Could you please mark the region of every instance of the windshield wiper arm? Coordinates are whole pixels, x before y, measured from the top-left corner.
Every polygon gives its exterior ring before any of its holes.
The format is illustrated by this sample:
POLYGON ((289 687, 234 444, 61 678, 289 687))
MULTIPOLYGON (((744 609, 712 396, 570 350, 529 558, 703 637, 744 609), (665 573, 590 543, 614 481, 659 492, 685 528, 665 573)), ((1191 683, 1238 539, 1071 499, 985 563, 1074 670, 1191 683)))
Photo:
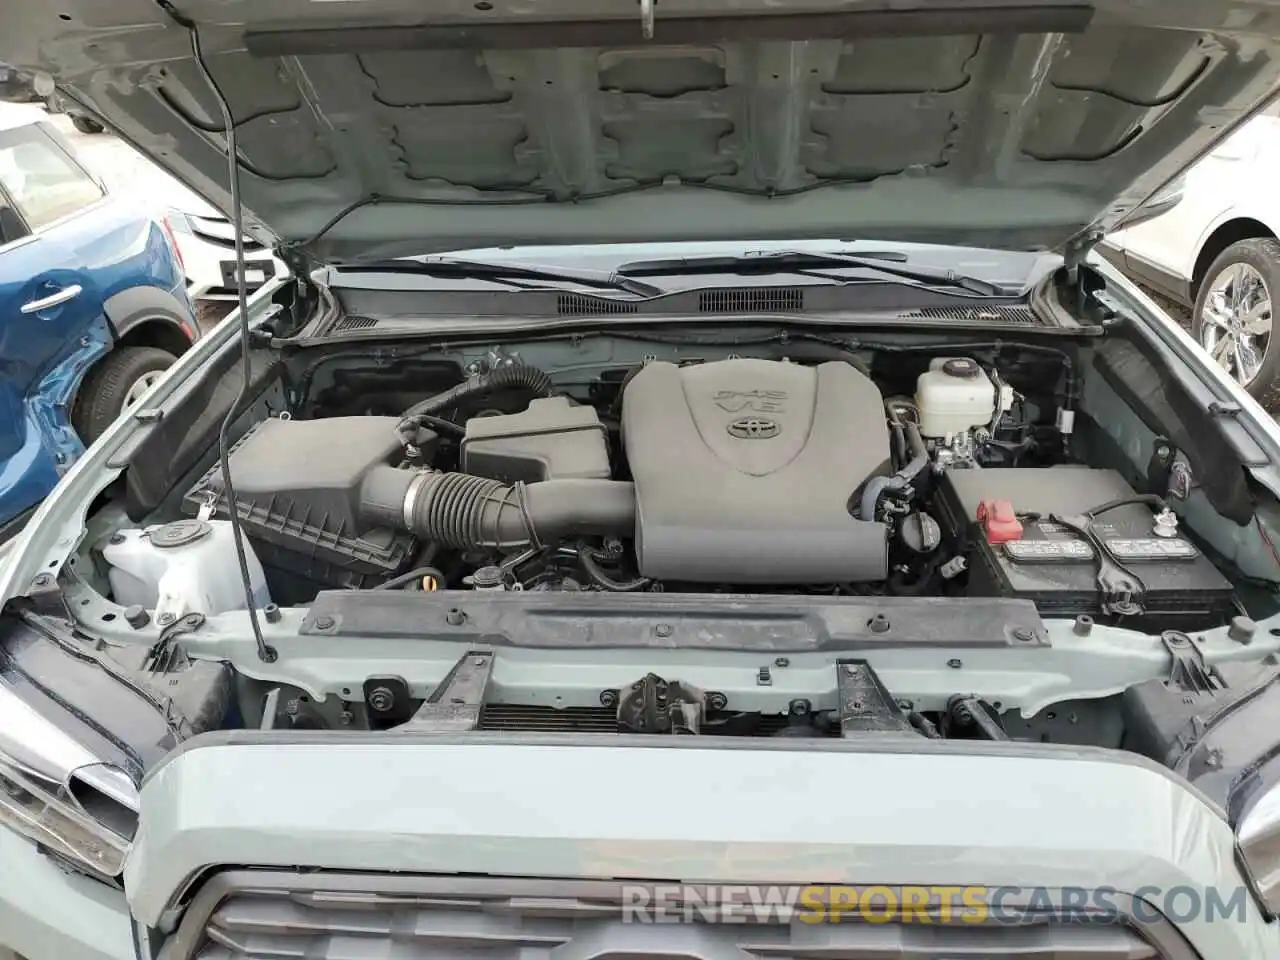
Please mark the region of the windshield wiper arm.
POLYGON ((527 264, 516 264, 449 258, 399 259, 350 264, 337 267, 342 272, 397 272, 446 277, 459 277, 500 280, 507 279, 522 279, 572 283, 606 289, 617 289, 645 298, 666 294, 666 290, 654 284, 604 271, 565 268, 527 264))
POLYGON ((844 278, 812 272, 812 268, 858 267, 929 285, 954 287, 984 296, 995 296, 1006 292, 999 286, 983 279, 964 275, 948 269, 921 265, 908 265, 906 255, 893 251, 870 251, 858 254, 822 253, 799 251, 768 251, 740 256, 723 256, 630 262, 617 268, 618 275, 647 275, 703 273, 790 273, 819 276, 839 280, 844 278))

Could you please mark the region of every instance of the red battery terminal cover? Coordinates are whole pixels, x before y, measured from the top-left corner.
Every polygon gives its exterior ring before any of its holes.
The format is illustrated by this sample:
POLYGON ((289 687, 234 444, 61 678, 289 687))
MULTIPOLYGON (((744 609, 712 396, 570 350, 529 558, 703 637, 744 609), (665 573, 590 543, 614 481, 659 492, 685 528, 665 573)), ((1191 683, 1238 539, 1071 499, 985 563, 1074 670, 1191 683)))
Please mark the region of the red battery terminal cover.
POLYGON ((1023 528, 1016 515, 1011 501, 1004 499, 982 501, 978 507, 976 519, 983 526, 987 542, 991 544, 996 544, 1020 540, 1023 533, 1023 528))

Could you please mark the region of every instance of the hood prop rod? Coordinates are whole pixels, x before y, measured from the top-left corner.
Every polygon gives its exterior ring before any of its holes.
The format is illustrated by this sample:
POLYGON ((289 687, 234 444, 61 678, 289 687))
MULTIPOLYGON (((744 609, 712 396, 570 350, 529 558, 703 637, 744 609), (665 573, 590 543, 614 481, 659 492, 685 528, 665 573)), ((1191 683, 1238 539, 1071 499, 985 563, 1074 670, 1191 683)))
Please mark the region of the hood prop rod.
POLYGON ((639 0, 640 4, 641 26, 643 39, 650 40, 654 39, 655 0, 639 0))
POLYGON ((218 438, 219 463, 246 605, 259 659, 266 663, 274 663, 278 657, 277 651, 266 643, 259 619, 239 516, 238 502, 232 482, 229 451, 229 429, 252 392, 252 366, 250 356, 250 334, 245 277, 244 229, 239 184, 239 168, 235 123, 226 97, 211 73, 204 58, 196 23, 179 13, 168 0, 157 0, 168 16, 189 32, 195 63, 218 103, 223 118, 227 152, 232 228, 234 232, 239 333, 241 342, 242 376, 241 386, 220 427, 218 438))

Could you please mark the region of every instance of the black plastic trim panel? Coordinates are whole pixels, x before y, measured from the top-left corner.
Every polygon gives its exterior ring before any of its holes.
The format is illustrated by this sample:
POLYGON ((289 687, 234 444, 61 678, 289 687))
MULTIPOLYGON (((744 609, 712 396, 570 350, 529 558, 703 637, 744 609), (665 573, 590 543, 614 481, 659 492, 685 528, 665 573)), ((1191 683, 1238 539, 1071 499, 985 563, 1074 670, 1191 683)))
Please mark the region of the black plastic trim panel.
POLYGON ((1049 646, 1044 624, 1031 601, 998 599, 844 598, 818 601, 813 598, 683 594, 626 595, 606 593, 412 594, 389 591, 328 591, 318 594, 300 628, 303 635, 437 638, 499 646, 558 648, 647 647, 745 651, 796 652, 833 649, 852 650, 934 645, 965 648, 1049 646))
POLYGON ((1118 256, 1114 251, 1109 255, 1105 254, 1110 261, 1134 280, 1154 289, 1159 293, 1188 308, 1192 306, 1191 286, 1188 279, 1179 275, 1174 272, 1130 251, 1125 251, 1118 256))
MULTIPOLYGON (((928 315, 916 312, 931 308, 965 310, 979 308, 993 315, 1005 310, 1029 310, 1026 294, 984 297, 895 283, 812 283, 788 286, 744 284, 732 287, 682 289, 646 298, 548 290, 474 290, 460 286, 449 289, 396 289, 349 286, 346 280, 361 277, 359 271, 330 271, 331 288, 343 303, 344 315, 376 316, 381 324, 404 319, 420 325, 422 318, 539 318, 635 316, 671 318, 714 315, 732 316, 736 312, 793 317, 828 312, 857 311, 860 315, 888 311, 920 318, 928 315)), ((1027 323, 1022 315, 1009 320, 992 316, 981 321, 985 329, 1005 323, 1010 329, 1025 330, 1027 323)), ((336 320, 316 332, 335 333, 340 322, 336 320)), ((1089 331, 1075 325, 1062 331, 1075 335, 1089 331)), ((1055 333, 1055 324, 1045 321, 1038 328, 1055 333)))

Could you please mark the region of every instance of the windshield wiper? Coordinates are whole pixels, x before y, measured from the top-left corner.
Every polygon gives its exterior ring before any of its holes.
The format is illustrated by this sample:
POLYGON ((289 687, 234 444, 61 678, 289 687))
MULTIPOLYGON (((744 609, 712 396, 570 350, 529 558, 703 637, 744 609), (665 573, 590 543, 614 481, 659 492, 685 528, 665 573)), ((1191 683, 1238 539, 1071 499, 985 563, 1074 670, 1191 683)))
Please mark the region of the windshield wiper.
MULTIPOLYGON (((585 286, 621 290, 642 297, 660 296, 668 292, 661 287, 639 280, 608 272, 537 265, 479 261, 451 258, 399 259, 350 264, 337 267, 342 272, 396 272, 445 277, 460 277, 500 281, 531 280, 574 283, 585 286)), ((543 289, 512 283, 522 289, 543 289)))
POLYGON ((784 250, 780 251, 765 251, 739 256, 722 256, 642 261, 635 261, 621 265, 615 272, 619 275, 675 275, 697 273, 789 273, 845 281, 850 278, 821 272, 812 268, 830 268, 853 267, 870 270, 927 285, 959 288, 983 296, 998 296, 1007 291, 991 282, 943 268, 907 264, 907 255, 894 251, 870 251, 858 254, 826 253, 784 250))

